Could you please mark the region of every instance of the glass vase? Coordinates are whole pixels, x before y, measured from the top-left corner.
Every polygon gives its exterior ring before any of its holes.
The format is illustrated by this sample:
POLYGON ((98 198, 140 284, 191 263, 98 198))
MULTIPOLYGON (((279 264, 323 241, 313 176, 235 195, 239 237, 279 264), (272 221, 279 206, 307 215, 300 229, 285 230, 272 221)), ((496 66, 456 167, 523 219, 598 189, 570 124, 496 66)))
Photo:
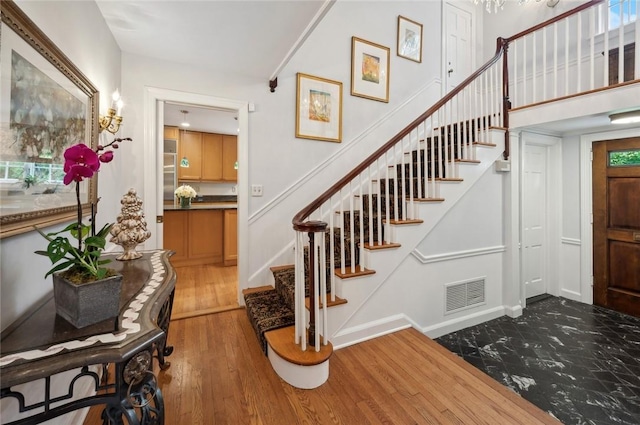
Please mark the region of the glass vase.
POLYGON ((190 208, 191 204, 191 198, 189 197, 181 197, 180 196, 179 201, 180 208, 190 208))

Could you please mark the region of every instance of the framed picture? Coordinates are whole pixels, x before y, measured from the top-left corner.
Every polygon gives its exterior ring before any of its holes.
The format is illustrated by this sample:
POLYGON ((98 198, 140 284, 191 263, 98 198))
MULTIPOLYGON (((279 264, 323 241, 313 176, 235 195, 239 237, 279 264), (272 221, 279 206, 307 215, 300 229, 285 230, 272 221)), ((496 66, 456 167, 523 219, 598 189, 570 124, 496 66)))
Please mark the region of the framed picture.
POLYGON ((402 16, 398 16, 397 55, 404 58, 420 63, 422 60, 422 25, 416 22, 402 16))
MULTIPOLYGON (((34 230, 34 226, 43 227, 73 219, 77 215, 75 185, 64 186, 63 181, 64 150, 80 141, 96 149, 98 138, 97 116, 98 104, 98 91, 91 83, 55 45, 13 2, 2 0, 0 43, 0 238, 34 230)), ((84 211, 88 214, 95 205, 97 181, 95 177, 81 184, 80 195, 84 211)))
POLYGON ((297 73, 296 115, 296 137, 301 138, 337 142, 341 142, 342 132, 342 82, 330 80, 301 73, 297 73))
POLYGON ((356 37, 352 37, 352 58, 351 81, 351 95, 357 96, 384 102, 389 102, 389 72, 390 68, 389 63, 390 49, 388 48, 356 37))

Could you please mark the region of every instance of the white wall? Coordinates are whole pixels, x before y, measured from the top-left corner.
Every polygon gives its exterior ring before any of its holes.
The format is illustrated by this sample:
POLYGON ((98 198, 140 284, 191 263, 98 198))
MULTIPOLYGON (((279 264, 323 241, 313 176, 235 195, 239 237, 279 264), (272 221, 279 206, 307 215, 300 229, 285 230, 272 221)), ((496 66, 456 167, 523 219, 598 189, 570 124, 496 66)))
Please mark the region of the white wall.
MULTIPOLYGON (((134 112, 129 114, 127 130, 137 140, 144 139, 143 116, 144 87, 155 87, 250 102, 255 105, 255 112, 249 113, 249 183, 264 186, 264 197, 249 198, 249 249, 248 256, 250 281, 239 284, 255 286, 269 283, 268 267, 275 265, 280 261, 292 262, 291 251, 287 248, 294 240, 291 220, 295 214, 365 157, 377 146, 384 143, 437 100, 440 92, 439 81, 441 46, 440 4, 436 2, 337 2, 278 77, 278 86, 274 94, 269 92, 267 76, 260 80, 243 79, 227 75, 216 75, 207 70, 188 67, 175 63, 122 54, 123 89, 128 104, 134 112), (295 138, 295 100, 297 71, 343 82, 343 140, 340 144, 295 138), (378 102, 350 95, 351 43, 352 35, 390 47, 390 103, 378 102), (419 64, 396 56, 397 18, 399 14, 424 24, 424 43, 423 62, 419 64), (366 15, 366 20, 353 18, 366 15)), ((141 165, 126 170, 123 179, 141 184, 145 171, 141 165)), ((144 153, 142 144, 136 144, 133 156, 137 164, 141 164, 144 153)), ((154 194, 144 194, 147 199, 154 194)))
MULTIPOLYGON (((101 93, 99 112, 105 112, 112 92, 120 87, 120 51, 95 3, 71 1, 26 1, 18 0, 17 4, 35 23, 91 81, 101 93)), ((0 240, 1 326, 3 330, 35 302, 49 295, 52 291, 51 277, 44 281, 44 275, 50 267, 49 260, 32 252, 46 246, 43 238, 34 232, 30 232, 0 240)), ((117 216, 120 209, 120 198, 128 189, 127 182, 121 178, 123 171, 130 166, 129 153, 130 146, 124 145, 116 154, 116 158, 107 166, 102 167, 100 173, 99 194, 101 198, 97 220, 100 227, 117 216)), ((2 400, 2 421, 9 421, 25 415, 18 415, 15 401, 11 397, 2 400)), ((21 390, 30 401, 34 396, 38 401, 45 383, 38 381, 21 385, 21 390)), ((80 410, 52 420, 47 424, 67 424, 80 423, 86 412, 80 410)), ((55 375, 52 382, 65 389, 72 374, 55 375)), ((82 381, 75 395, 86 393, 91 387, 82 381)), ((124 113, 126 125, 128 110, 125 106, 124 113)))
MULTIPOLYGON (((57 1, 17 1, 18 5, 35 23, 91 81, 100 92, 100 112, 105 112, 112 92, 120 87, 120 51, 94 2, 57 1)), ((50 276, 45 282, 44 275, 50 267, 49 260, 45 257, 34 255, 33 251, 46 248, 45 240, 33 231, 23 234, 2 239, 0 243, 1 267, 0 277, 1 287, 1 328, 5 328, 35 302, 52 292, 52 285, 50 276)), ((99 204, 98 223, 100 227, 106 222, 113 221, 120 209, 120 198, 128 190, 127 181, 122 178, 123 170, 130 168, 130 146, 124 145, 116 154, 114 161, 101 169, 99 179, 99 195, 102 199, 99 204)), ((129 110, 125 105, 124 113, 126 125, 129 110)))

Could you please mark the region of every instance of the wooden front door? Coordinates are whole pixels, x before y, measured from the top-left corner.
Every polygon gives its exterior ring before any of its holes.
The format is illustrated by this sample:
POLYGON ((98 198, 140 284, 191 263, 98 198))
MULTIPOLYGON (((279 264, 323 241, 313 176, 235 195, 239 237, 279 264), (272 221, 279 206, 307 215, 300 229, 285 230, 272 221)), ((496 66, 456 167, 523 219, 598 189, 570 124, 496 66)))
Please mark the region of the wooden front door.
POLYGON ((593 144, 593 175, 594 297, 595 304, 640 317, 640 138, 631 138, 597 142, 593 144))

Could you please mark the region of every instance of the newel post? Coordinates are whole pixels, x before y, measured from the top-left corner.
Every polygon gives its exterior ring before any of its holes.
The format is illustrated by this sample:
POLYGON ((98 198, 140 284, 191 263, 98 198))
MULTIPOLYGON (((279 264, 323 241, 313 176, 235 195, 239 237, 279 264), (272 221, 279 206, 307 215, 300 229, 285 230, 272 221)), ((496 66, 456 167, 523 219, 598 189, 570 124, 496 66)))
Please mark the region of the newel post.
POLYGON ((503 125, 505 128, 505 146, 503 156, 505 160, 509 159, 510 153, 509 121, 509 110, 511 109, 511 105, 509 93, 509 84, 508 61, 508 52, 509 42, 505 39, 501 37, 497 38, 498 49, 502 49, 503 53, 503 79, 502 83, 503 97, 503 125))
MULTIPOLYGON (((308 275, 304 277, 300 285, 296 284, 296 299, 299 296, 304 300, 304 296, 300 295, 298 291, 306 292, 307 284, 309 295, 309 325, 307 334, 309 343, 313 344, 316 338, 317 328, 316 306, 319 294, 317 293, 315 282, 318 277, 318 269, 324 272, 323 265, 318 265, 315 236, 316 233, 323 235, 326 231, 328 224, 322 221, 310 221, 302 222, 294 220, 294 224, 293 228, 298 232, 307 233, 309 238, 308 275)), ((299 317, 296 317, 296 321, 301 321, 301 330, 304 330, 304 313, 299 317)), ((301 311, 304 312, 304 301, 302 302, 301 311)), ((299 276, 297 271, 295 275, 299 276)))

